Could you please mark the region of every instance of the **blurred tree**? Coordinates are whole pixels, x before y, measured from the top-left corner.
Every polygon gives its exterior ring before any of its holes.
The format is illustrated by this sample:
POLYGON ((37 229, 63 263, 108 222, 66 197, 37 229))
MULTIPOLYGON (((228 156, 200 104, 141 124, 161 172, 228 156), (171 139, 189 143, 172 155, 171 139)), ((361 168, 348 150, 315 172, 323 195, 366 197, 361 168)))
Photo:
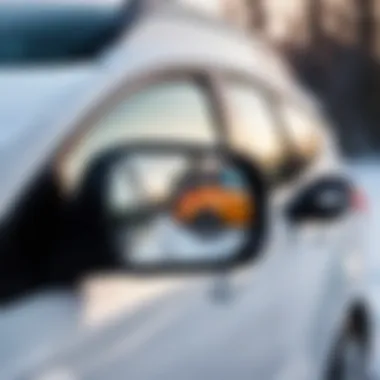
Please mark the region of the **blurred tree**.
MULTIPOLYGON (((287 0, 289 7, 305 7, 305 12, 295 12, 286 19, 288 32, 283 42, 286 49, 286 55, 300 80, 318 96, 333 120, 345 152, 349 155, 380 153, 380 130, 377 126, 380 122, 380 75, 379 56, 375 61, 376 46, 380 47, 380 30, 376 16, 376 5, 380 6, 375 0, 303 0, 299 1, 287 0), (308 38, 300 44, 301 30, 307 33, 308 38), (303 29, 305 22, 302 18, 306 19, 307 28, 303 29), (295 29, 295 33, 290 32, 295 29)), ((250 0, 251 12, 257 14, 251 17, 253 30, 260 29, 270 21, 280 10, 279 1, 271 1, 273 9, 268 14, 261 1, 250 0)))
POLYGON ((356 4, 356 8, 358 12, 359 24, 359 39, 361 47, 369 54, 373 52, 375 33, 375 24, 376 20, 374 15, 375 14, 374 0, 355 0, 356 4))
POLYGON ((321 0, 307 0, 309 4, 308 3, 309 15, 308 15, 310 30, 310 43, 315 46, 319 44, 323 36, 322 25, 322 4, 321 0))
POLYGON ((247 0, 248 9, 249 15, 249 26, 252 30, 260 32, 265 30, 266 22, 266 17, 264 5, 263 0, 247 0))

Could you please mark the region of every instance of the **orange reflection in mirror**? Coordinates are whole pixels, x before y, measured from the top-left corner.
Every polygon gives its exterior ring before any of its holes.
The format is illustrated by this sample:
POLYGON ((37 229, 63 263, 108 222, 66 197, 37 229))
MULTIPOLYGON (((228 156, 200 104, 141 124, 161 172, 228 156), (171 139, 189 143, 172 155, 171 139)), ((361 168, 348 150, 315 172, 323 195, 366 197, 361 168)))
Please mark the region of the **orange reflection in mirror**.
POLYGON ((203 213, 210 213, 219 219, 222 223, 231 228, 240 228, 248 226, 249 223, 254 214, 254 206, 252 201, 245 191, 237 189, 227 189, 217 185, 208 185, 193 188, 186 191, 182 194, 175 206, 175 216, 177 220, 183 223, 190 223, 203 213))

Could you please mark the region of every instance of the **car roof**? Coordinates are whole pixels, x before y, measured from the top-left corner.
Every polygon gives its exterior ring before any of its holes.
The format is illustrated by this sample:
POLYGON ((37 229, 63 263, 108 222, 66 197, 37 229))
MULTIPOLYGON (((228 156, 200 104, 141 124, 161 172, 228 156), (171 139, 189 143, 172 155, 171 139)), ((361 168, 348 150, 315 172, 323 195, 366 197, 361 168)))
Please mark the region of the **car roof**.
POLYGON ((135 77, 142 72, 159 68, 182 67, 198 67, 208 70, 223 69, 240 72, 244 72, 266 82, 276 88, 298 92, 287 66, 278 54, 263 40, 236 28, 227 23, 207 16, 195 11, 191 11, 180 6, 175 6, 171 5, 158 7, 140 17, 133 27, 127 30, 103 58, 103 62, 118 79, 131 77, 135 77))

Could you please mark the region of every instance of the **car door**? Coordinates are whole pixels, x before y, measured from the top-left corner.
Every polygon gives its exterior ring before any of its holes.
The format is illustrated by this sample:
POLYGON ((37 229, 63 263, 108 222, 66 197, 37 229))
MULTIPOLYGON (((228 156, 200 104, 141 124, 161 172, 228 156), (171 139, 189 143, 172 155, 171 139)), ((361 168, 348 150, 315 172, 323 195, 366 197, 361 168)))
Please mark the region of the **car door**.
POLYGON ((271 355, 276 356, 282 356, 282 364, 278 374, 280 378, 296 379, 301 378, 309 378, 308 358, 301 340, 304 330, 300 327, 303 323, 301 311, 305 307, 301 298, 302 292, 308 285, 308 280, 302 270, 302 263, 304 243, 301 238, 301 233, 290 226, 286 219, 284 209, 287 201, 294 191, 291 186, 286 186, 285 178, 290 181, 287 164, 293 149, 290 133, 279 121, 275 103, 270 90, 257 84, 245 81, 225 80, 224 85, 224 98, 228 105, 229 122, 228 129, 228 143, 236 150, 247 158, 259 162, 272 190, 271 204, 271 233, 269 239, 267 252, 261 263, 262 276, 256 285, 255 292, 262 292, 262 297, 266 303, 266 307, 261 309, 261 316, 266 322, 261 325, 262 334, 266 336, 271 355))
MULTIPOLYGON (((336 220, 326 220, 322 222, 306 220, 298 225, 290 226, 291 232, 297 244, 296 252, 299 283, 296 292, 295 307, 300 317, 299 336, 311 362, 319 366, 314 372, 320 374, 321 366, 326 365, 325 361, 333 343, 342 328, 344 313, 349 295, 349 281, 346 275, 345 263, 348 257, 355 249, 355 234, 352 228, 352 215, 348 214, 336 220)), ((301 160, 302 164, 298 173, 294 192, 291 199, 302 193, 309 183, 315 182, 330 174, 343 175, 342 167, 331 137, 326 129, 326 121, 316 110, 312 109, 290 97, 280 98, 276 105, 282 126, 288 131, 293 150, 301 160)))
MULTIPOLYGON (((288 307, 292 287, 288 284, 295 279, 297 257, 294 253, 293 242, 287 235, 286 226, 277 210, 273 208, 271 219, 275 239, 269 237, 269 245, 246 271, 205 278, 182 279, 166 293, 137 303, 124 316, 125 297, 134 297, 128 287, 123 294, 110 294, 106 302, 98 300, 97 310, 111 309, 117 310, 106 318, 107 323, 92 329, 90 336, 78 336, 65 353, 64 349, 35 369, 35 375, 51 374, 58 370, 80 380, 125 379, 182 379, 207 378, 272 379, 284 376, 284 372, 294 375, 291 379, 304 378, 297 364, 299 360, 293 342, 295 323, 288 307), (233 297, 225 304, 218 304, 209 292, 219 285, 218 279, 231 290, 233 297), (118 298, 121 306, 109 305, 118 298)), ((100 151, 124 142, 171 140, 207 144, 228 143, 236 150, 252 136, 259 136, 258 144, 254 146, 255 157, 260 160, 273 177, 278 175, 282 168, 284 148, 266 92, 262 89, 250 90, 246 101, 246 94, 228 119, 225 106, 216 99, 222 99, 211 77, 187 74, 167 77, 151 75, 149 81, 141 80, 141 85, 122 84, 126 90, 110 95, 105 104, 96 105, 92 114, 77 127, 75 133, 62 147, 55 169, 64 184, 64 191, 68 191, 80 181, 84 163, 91 161, 100 151), (226 129, 233 122, 244 121, 246 139, 239 140, 244 131, 240 130, 233 137, 226 129)), ((148 295, 161 286, 161 281, 152 279, 146 286, 148 295)), ((129 288, 137 287, 132 279, 129 288)))
POLYGON ((284 213, 286 206, 297 197, 308 184, 328 174, 342 174, 341 167, 333 142, 325 129, 325 120, 313 107, 289 95, 281 96, 276 92, 267 90, 267 104, 265 105, 256 86, 247 82, 228 80, 225 84, 225 98, 229 102, 230 116, 230 143, 244 155, 259 159, 273 187, 273 224, 274 228, 269 256, 276 262, 281 263, 266 280, 265 288, 269 288, 274 275, 280 290, 275 294, 267 294, 277 299, 278 310, 272 310, 277 315, 282 315, 283 326, 279 319, 277 328, 287 330, 284 334, 291 343, 293 355, 288 364, 290 378, 298 376, 291 371, 307 371, 304 376, 318 373, 318 366, 323 365, 328 353, 329 346, 336 337, 347 301, 349 286, 344 267, 344 255, 347 248, 354 251, 352 228, 350 217, 331 222, 320 223, 306 222, 296 225, 291 223, 284 213), (270 127, 262 128, 262 114, 257 111, 264 106, 274 115, 274 122, 270 127), (298 163, 289 172, 287 162, 298 163))
MULTIPOLYGON (((185 141, 197 144, 214 144, 218 141, 217 124, 214 117, 213 98, 210 94, 209 86, 200 79, 199 75, 165 75, 159 74, 128 81, 116 100, 114 90, 100 104, 96 104, 87 116, 91 118, 75 125, 73 131, 59 147, 52 162, 53 174, 60 178, 62 195, 67 194, 77 183, 83 173, 83 164, 88 162, 101 152, 119 144, 144 140, 185 141), (133 91, 129 91, 133 83, 133 91)), ((58 340, 53 334, 50 341, 45 334, 25 334, 26 338, 33 335, 33 341, 29 342, 34 348, 34 352, 44 351, 37 363, 32 361, 30 353, 25 351, 25 343, 22 338, 7 347, 12 361, 0 371, 0 378, 16 379, 21 378, 28 379, 44 370, 55 370, 55 363, 62 363, 64 372, 74 373, 75 378, 81 378, 87 374, 91 379, 93 367, 99 372, 102 367, 105 373, 104 379, 114 378, 111 374, 107 376, 105 358, 108 357, 111 362, 118 361, 111 354, 116 346, 128 335, 125 331, 130 322, 127 317, 115 328, 109 320, 120 317, 125 313, 126 303, 132 309, 131 314, 137 313, 140 308, 148 307, 157 298, 167 296, 178 289, 163 281, 129 281, 125 286, 123 278, 116 278, 118 291, 113 288, 107 291, 107 284, 114 282, 111 275, 110 280, 105 279, 102 283, 108 296, 97 296, 86 298, 90 295, 86 291, 82 304, 78 303, 77 314, 83 316, 80 326, 66 326, 62 324, 63 331, 58 340), (88 341, 89 327, 96 323, 93 333, 97 338, 95 343, 88 341), (101 356, 96 364, 96 354, 101 356), (71 347, 66 350, 66 343, 71 347), (116 334, 112 332, 112 328, 116 330, 116 334)), ((63 252, 62 257, 58 254, 51 269, 53 277, 60 277, 63 272, 77 268, 89 258, 80 258, 63 252)), ((160 305, 150 316, 150 322, 142 331, 154 330, 160 314, 167 307, 160 305)), ((55 326, 61 322, 54 315, 48 313, 44 316, 43 324, 55 326)), ((35 319, 29 318, 23 326, 26 332, 36 330, 35 319)), ((26 307, 19 311, 27 315, 28 311, 26 307)), ((173 310, 176 306, 183 311, 179 305, 171 304, 173 310)), ((12 312, 17 316, 17 308, 12 312)), ((120 374, 122 379, 128 374, 120 374)), ((13 324, 11 331, 16 330, 13 324)), ((30 314, 34 313, 31 306, 30 314)), ((72 320, 67 316, 66 321, 72 320)))

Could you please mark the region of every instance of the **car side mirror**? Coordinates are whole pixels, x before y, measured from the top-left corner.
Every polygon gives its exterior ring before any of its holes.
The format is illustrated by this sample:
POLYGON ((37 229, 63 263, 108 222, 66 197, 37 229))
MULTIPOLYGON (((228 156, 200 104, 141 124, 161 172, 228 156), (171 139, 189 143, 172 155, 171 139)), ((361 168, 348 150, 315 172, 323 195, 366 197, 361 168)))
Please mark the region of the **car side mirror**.
POLYGON ((81 179, 76 181, 78 187, 74 192, 73 208, 81 216, 82 228, 90 231, 88 242, 112 257, 117 268, 131 272, 150 273, 215 271, 229 269, 248 262, 261 253, 266 231, 267 194, 261 173, 254 166, 233 154, 220 149, 178 144, 145 144, 125 146, 103 153, 90 163, 80 175, 81 179))
POLYGON ((352 190, 352 185, 348 178, 336 176, 329 176, 319 179, 308 186, 297 194, 290 203, 286 211, 287 216, 290 221, 297 224, 307 222, 329 222, 340 218, 346 215, 350 211, 353 191, 352 190))

